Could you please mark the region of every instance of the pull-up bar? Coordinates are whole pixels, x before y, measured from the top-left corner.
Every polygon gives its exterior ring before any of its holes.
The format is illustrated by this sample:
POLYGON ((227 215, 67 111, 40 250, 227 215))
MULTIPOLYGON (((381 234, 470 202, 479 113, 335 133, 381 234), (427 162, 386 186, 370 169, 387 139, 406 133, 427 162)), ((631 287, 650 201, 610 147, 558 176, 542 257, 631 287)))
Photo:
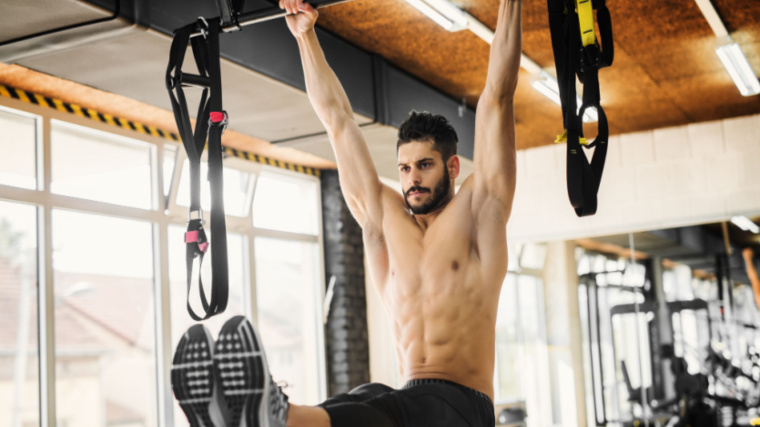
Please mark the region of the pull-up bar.
MULTIPOLYGON (((233 23, 224 22, 223 17, 217 17, 211 19, 219 19, 223 24, 221 32, 226 33, 240 30, 242 27, 280 18, 287 16, 287 12, 277 7, 270 7, 261 10, 240 14, 233 18, 233 23)), ((320 9, 325 7, 348 2, 353 0, 327 0, 318 4, 312 4, 315 8, 320 9)), ((203 35, 202 31, 191 33, 191 38, 203 35)))

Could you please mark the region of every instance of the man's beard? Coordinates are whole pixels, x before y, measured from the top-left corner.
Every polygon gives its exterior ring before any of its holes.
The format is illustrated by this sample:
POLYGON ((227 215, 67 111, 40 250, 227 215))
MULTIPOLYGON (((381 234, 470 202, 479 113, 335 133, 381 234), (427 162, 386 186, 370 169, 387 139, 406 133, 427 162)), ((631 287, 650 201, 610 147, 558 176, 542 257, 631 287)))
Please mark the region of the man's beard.
POLYGON ((430 188, 419 187, 415 186, 408 189, 404 196, 407 205, 414 215, 425 215, 437 209, 445 201, 450 189, 450 179, 448 171, 446 167, 444 167, 444 174, 443 178, 436 186, 433 191, 432 196, 428 201, 417 207, 413 207, 409 202, 408 198, 410 193, 415 191, 422 192, 430 192, 430 188))

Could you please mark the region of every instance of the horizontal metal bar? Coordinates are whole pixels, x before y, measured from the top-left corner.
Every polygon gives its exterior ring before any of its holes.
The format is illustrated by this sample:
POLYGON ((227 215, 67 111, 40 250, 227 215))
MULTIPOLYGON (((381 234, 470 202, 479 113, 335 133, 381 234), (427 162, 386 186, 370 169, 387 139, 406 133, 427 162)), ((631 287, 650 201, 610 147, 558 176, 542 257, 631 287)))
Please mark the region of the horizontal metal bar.
MULTIPOLYGON (((238 25, 224 26, 221 31, 225 33, 236 31, 243 27, 280 18, 287 16, 287 12, 279 7, 272 7, 242 14, 238 16, 238 25)), ((315 6, 317 9, 348 2, 353 0, 329 0, 315 6)), ((202 35, 202 31, 191 33, 191 38, 202 35)), ((219 17, 213 18, 214 19, 222 19, 219 17)))

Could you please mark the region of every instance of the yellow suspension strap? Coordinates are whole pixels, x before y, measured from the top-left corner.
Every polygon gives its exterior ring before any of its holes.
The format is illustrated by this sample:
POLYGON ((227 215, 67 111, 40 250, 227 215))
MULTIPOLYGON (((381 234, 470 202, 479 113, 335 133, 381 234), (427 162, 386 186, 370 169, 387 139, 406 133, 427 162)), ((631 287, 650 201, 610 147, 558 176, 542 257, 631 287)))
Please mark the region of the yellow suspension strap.
POLYGON ((570 201, 578 216, 594 215, 597 209, 597 196, 605 161, 609 134, 606 116, 601 106, 598 76, 599 69, 611 65, 614 57, 610 15, 604 0, 547 0, 552 42, 563 114, 564 132, 554 142, 567 142, 567 184, 570 201), (598 116, 598 136, 592 143, 584 139, 582 118, 589 107, 595 108, 598 116), (584 86, 582 104, 579 108, 576 99, 576 75, 584 86), (595 31, 594 9, 596 9, 601 38, 601 47, 595 31), (589 163, 581 148, 589 149, 595 147, 592 159, 589 163))

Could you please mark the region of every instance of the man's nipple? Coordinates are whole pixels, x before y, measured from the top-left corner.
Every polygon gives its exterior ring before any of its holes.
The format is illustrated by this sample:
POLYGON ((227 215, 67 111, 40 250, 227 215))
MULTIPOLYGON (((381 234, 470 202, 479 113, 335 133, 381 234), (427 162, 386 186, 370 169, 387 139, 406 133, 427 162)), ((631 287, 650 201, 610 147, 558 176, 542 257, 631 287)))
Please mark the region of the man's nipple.
POLYGON ((456 260, 452 262, 452 268, 454 271, 458 270, 459 266, 458 262, 456 260))

